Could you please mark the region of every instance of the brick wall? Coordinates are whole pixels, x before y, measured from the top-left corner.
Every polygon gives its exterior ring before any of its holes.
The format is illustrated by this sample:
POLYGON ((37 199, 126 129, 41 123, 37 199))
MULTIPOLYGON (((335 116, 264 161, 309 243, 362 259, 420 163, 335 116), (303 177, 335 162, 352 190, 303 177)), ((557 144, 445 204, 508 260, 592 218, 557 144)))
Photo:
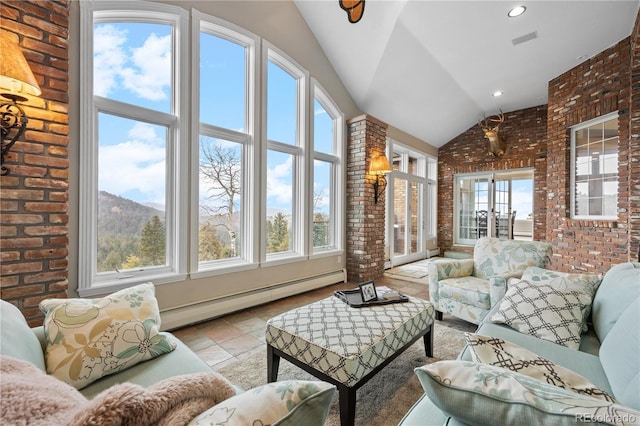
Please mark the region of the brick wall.
POLYGON ((377 205, 374 202, 374 193, 373 184, 376 178, 368 174, 370 160, 374 155, 385 155, 387 125, 371 116, 364 115, 348 120, 347 176, 346 193, 346 252, 347 280, 354 282, 360 282, 376 279, 383 275, 384 267, 385 194, 381 191, 377 205))
POLYGON ((447 250, 454 249, 458 251, 472 251, 472 247, 458 247, 453 245, 453 215, 454 175, 464 173, 507 170, 511 169, 532 168, 534 172, 534 198, 533 202, 534 238, 539 241, 544 239, 546 212, 545 200, 547 172, 546 157, 547 146, 546 131, 547 109, 544 105, 522 110, 505 113, 505 121, 499 128, 506 141, 507 147, 505 154, 499 157, 494 157, 488 153, 488 142, 479 126, 475 125, 439 149, 438 156, 438 244, 442 253, 447 250))
POLYGON ((547 240, 553 244, 554 257, 553 261, 554 267, 560 270, 605 271, 613 264, 630 260, 630 192, 633 186, 630 181, 630 151, 631 147, 629 134, 630 100, 630 72, 631 60, 630 39, 629 37, 549 82, 549 95, 548 130, 549 146, 547 158, 548 169, 547 192, 547 240), (570 215, 570 127, 615 111, 619 111, 618 126, 619 144, 618 221, 571 220, 570 215))
MULTIPOLYGON (((635 252, 637 261, 640 262, 640 90, 631 90, 630 104, 629 157, 629 189, 630 193, 629 200, 629 229, 631 237, 629 240, 629 252, 632 260, 635 252)), ((635 26, 631 38, 631 46, 632 60, 630 74, 630 87, 635 88, 640 87, 640 19, 636 19, 635 26)))
POLYGON ((43 93, 21 104, 29 120, 24 135, 12 148, 5 164, 11 172, 0 179, 0 297, 18 306, 33 326, 43 321, 38 308, 39 301, 48 297, 66 297, 67 280, 68 226, 68 162, 67 151, 69 130, 68 115, 68 0, 49 1, 3 1, 0 7, 1 23, 0 32, 19 43, 43 93))
POLYGON ((632 37, 623 40, 549 82, 549 105, 508 113, 501 128, 507 140, 507 151, 503 157, 495 159, 486 154, 486 142, 479 127, 474 126, 439 149, 439 180, 438 243, 442 250, 454 249, 471 251, 471 248, 453 247, 453 178, 454 174, 528 167, 534 167, 534 239, 552 242, 554 252, 552 268, 564 271, 604 272, 616 263, 638 260, 640 233, 640 92, 631 88, 640 86, 640 19, 636 19, 636 25, 632 37), (619 111, 619 159, 618 216, 617 221, 588 221, 570 220, 570 127, 615 111, 619 111))

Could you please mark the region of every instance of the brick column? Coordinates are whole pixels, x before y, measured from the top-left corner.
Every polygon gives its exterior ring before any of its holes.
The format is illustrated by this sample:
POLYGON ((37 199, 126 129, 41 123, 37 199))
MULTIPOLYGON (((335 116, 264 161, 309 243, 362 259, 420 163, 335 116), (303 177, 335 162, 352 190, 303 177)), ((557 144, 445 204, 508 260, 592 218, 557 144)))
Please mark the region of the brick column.
POLYGON ((378 204, 374 204, 374 192, 373 185, 376 177, 368 175, 370 160, 374 155, 385 155, 387 126, 388 125, 368 115, 363 115, 348 120, 347 185, 346 191, 347 201, 346 243, 347 253, 347 281, 360 282, 380 278, 384 272, 385 248, 385 196, 383 191, 379 196, 378 204))
POLYGON ((68 244, 69 240, 68 191, 69 160, 68 155, 69 129, 68 106, 68 84, 69 55, 68 42, 69 0, 51 0, 38 2, 16 1, 2 2, 2 17, 0 32, 19 44, 42 91, 41 95, 20 103, 29 119, 24 134, 14 145, 5 161, 10 173, 0 178, 0 298, 19 307, 31 326, 41 325, 43 317, 38 308, 39 301, 46 298, 65 298, 68 284, 68 244))

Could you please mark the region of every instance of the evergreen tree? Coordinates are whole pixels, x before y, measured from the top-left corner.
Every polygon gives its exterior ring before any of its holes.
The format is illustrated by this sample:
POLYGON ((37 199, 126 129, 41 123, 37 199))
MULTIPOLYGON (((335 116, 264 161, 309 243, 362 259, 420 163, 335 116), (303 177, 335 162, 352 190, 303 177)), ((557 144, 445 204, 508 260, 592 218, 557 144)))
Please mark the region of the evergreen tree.
POLYGON ((143 230, 139 246, 141 261, 143 265, 154 266, 164 265, 166 257, 166 233, 165 228, 159 217, 156 214, 145 226, 143 230))
POLYGON ((123 263, 122 268, 124 270, 129 269, 133 269, 141 266, 141 259, 137 256, 133 254, 129 255, 128 254, 126 261, 123 263))
POLYGON ((290 243, 288 223, 284 215, 280 212, 274 217, 273 222, 271 220, 267 220, 267 231, 268 235, 267 250, 268 253, 276 253, 291 250, 290 243))
POLYGON ((329 243, 329 227, 327 214, 319 213, 314 214, 313 235, 313 246, 318 247, 327 246, 329 243))
POLYGON ((224 248, 217 236, 217 232, 214 226, 208 223, 204 223, 199 230, 199 261, 206 261, 218 259, 229 256, 225 256, 224 248))

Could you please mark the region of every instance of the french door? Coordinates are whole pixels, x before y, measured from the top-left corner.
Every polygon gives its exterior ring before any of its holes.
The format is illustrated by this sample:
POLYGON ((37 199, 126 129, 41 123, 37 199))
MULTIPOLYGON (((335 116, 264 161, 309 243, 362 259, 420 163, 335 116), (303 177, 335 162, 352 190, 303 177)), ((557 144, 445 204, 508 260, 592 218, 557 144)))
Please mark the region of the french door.
POLYGON ((532 235, 533 170, 527 169, 491 173, 460 175, 455 176, 455 212, 454 216, 455 242, 460 245, 474 245, 477 239, 486 236, 507 239, 530 239, 532 235))
POLYGON ((390 266, 394 266, 426 258, 428 246, 431 242, 435 246, 436 235, 435 222, 436 213, 437 163, 436 159, 396 143, 391 143, 392 151, 391 157, 392 171, 388 177, 387 200, 387 221, 386 244, 389 250, 390 266))

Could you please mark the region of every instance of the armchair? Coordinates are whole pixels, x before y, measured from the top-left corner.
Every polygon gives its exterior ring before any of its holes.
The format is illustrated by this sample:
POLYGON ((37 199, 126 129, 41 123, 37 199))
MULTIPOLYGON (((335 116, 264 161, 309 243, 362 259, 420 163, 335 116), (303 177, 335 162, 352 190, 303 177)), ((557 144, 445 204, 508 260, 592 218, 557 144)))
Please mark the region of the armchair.
POLYGON ((544 268, 551 263, 552 247, 549 243, 532 241, 506 240, 490 237, 482 237, 476 242, 472 259, 439 259, 429 263, 428 270, 430 300, 436 310, 436 319, 441 320, 443 312, 453 315, 475 324, 479 324, 488 312, 505 295, 508 279, 514 277, 519 278, 527 267, 536 266, 544 268))

